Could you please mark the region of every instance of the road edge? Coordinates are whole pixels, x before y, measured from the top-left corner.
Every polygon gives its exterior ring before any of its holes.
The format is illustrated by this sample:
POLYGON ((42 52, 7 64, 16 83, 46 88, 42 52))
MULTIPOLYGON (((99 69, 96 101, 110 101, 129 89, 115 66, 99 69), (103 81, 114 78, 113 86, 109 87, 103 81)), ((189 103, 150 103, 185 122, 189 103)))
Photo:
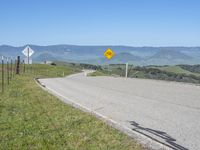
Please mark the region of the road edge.
POLYGON ((112 127, 127 135, 132 138, 137 142, 142 145, 142 147, 153 150, 171 150, 171 148, 166 145, 165 144, 154 140, 129 128, 125 126, 121 125, 117 122, 93 110, 81 105, 82 104, 77 103, 71 99, 61 94, 50 88, 45 86, 42 82, 39 81, 39 78, 35 78, 34 81, 35 79, 36 84, 44 90, 51 94, 55 96, 59 99, 65 103, 70 105, 73 107, 83 111, 89 113, 102 121, 112 127))

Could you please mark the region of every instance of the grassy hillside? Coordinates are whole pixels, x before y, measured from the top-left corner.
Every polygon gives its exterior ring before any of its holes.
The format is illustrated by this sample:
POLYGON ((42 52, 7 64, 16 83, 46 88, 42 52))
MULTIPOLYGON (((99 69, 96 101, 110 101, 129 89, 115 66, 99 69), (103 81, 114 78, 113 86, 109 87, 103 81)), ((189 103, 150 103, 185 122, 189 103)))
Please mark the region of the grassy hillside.
POLYGON ((181 68, 187 70, 191 72, 200 74, 200 65, 179 65, 181 68))
POLYGON ((166 66, 162 67, 154 67, 156 68, 164 71, 176 73, 181 74, 193 74, 189 71, 185 70, 178 66, 166 66))
MULTIPOLYGON (((169 81, 186 82, 191 83, 200 84, 200 74, 198 73, 191 72, 182 68, 179 66, 157 66, 139 67, 129 66, 128 75, 128 77, 133 78, 143 78, 150 79, 165 80, 169 81)), ((98 71, 103 73, 100 75, 114 75, 125 76, 125 65, 121 65, 121 64, 119 65, 112 65, 104 67, 101 67, 104 69, 98 71)), ((101 73, 99 73, 94 73, 91 75, 97 75, 101 73)))
POLYGON ((79 149, 83 150, 94 149, 106 149, 110 150, 113 149, 117 150, 126 149, 135 149, 137 150, 142 149, 140 145, 136 144, 133 140, 102 122, 89 114, 76 109, 64 103, 55 97, 42 90, 35 82, 33 78, 38 76, 43 77, 53 77, 62 76, 62 71, 66 75, 80 71, 81 70, 66 66, 33 65, 32 68, 27 69, 27 73, 17 76, 12 80, 10 85, 6 87, 5 93, 0 95, 0 149, 72 149, 79 149))
POLYGON ((161 70, 164 71, 175 73, 180 74, 194 75, 198 75, 196 76, 200 75, 200 74, 192 72, 188 70, 181 68, 183 67, 177 66, 166 66, 162 67, 153 67, 151 68, 156 68, 161 70))
POLYGON ((89 73, 88 76, 107 76, 107 73, 105 73, 101 71, 97 71, 99 70, 96 71, 92 73, 89 73))

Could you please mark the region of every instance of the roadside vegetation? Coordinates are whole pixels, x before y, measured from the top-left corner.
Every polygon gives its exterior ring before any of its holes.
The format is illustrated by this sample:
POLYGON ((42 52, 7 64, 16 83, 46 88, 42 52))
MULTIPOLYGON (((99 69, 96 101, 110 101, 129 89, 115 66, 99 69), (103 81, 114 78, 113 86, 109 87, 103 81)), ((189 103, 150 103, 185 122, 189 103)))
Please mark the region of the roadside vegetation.
POLYGON ((200 65, 180 65, 180 67, 193 73, 197 73, 200 74, 200 65))
MULTIPOLYGON (((196 65, 192 66, 188 65, 166 66, 151 66, 141 67, 137 66, 129 65, 128 73, 128 77, 131 78, 139 78, 152 79, 163 80, 181 82, 185 82, 189 83, 200 84, 200 65, 196 65)), ((115 75, 124 77, 125 75, 125 65, 119 64, 115 65, 114 64, 107 66, 103 66, 102 69, 90 74, 91 76, 106 75, 117 76, 115 75)))
POLYGON ((70 65, 60 65, 54 64, 52 65, 32 65, 32 67, 26 67, 26 71, 20 75, 15 75, 10 84, 5 88, 5 92, 0 94, 0 149, 52 149, 79 149, 83 150, 94 149, 112 150, 110 149, 127 150, 134 149, 138 150, 142 149, 140 145, 126 135, 107 125, 90 114, 83 112, 68 105, 58 99, 40 88, 33 79, 37 77, 62 77, 64 71, 64 75, 80 72, 81 71, 80 66, 75 68, 70 65))
POLYGON ((89 73, 88 76, 108 76, 108 74, 103 72, 102 70, 100 71, 98 70, 92 73, 89 73))

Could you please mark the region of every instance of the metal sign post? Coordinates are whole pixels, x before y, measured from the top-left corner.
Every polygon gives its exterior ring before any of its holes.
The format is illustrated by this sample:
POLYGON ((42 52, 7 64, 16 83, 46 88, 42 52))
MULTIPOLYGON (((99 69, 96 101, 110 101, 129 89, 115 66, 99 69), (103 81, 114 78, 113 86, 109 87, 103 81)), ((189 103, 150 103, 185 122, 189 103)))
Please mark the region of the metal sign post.
POLYGON ((128 61, 126 64, 126 71, 125 76, 127 79, 128 75, 128 61))
POLYGON ((26 57, 25 64, 29 64, 27 65, 32 64, 32 62, 30 58, 34 53, 34 52, 28 45, 22 52, 26 57))
POLYGON ((23 60, 23 67, 24 65, 23 69, 23 73, 25 73, 25 60, 23 60))
POLYGON ((30 59, 29 47, 28 48, 28 66, 29 64, 29 57, 30 59))
POLYGON ((13 78, 16 73, 16 67, 17 61, 15 57, 14 59, 14 63, 13 74, 13 78))
POLYGON ((9 60, 7 56, 7 83, 9 86, 9 77, 10 79, 9 74, 9 60))
MULTIPOLYGON (((113 50, 109 48, 104 52, 104 55, 109 61, 113 56, 114 58, 115 54, 113 50)), ((109 66, 110 66, 108 61, 108 68, 107 69, 109 75, 110 73, 109 66)))
POLYGON ((2 93, 4 93, 4 57, 2 55, 2 93))
POLYGON ((11 56, 11 70, 10 81, 12 79, 13 75, 13 61, 11 56))

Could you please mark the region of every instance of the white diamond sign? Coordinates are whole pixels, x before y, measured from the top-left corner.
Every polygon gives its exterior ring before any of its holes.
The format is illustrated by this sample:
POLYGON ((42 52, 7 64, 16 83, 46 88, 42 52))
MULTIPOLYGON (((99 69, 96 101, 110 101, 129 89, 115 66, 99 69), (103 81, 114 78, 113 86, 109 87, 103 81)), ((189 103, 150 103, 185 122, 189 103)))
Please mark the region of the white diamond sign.
POLYGON ((33 55, 34 53, 34 51, 28 46, 21 52, 27 57, 29 57, 33 55))

